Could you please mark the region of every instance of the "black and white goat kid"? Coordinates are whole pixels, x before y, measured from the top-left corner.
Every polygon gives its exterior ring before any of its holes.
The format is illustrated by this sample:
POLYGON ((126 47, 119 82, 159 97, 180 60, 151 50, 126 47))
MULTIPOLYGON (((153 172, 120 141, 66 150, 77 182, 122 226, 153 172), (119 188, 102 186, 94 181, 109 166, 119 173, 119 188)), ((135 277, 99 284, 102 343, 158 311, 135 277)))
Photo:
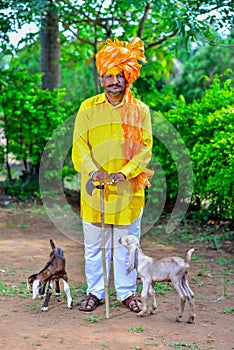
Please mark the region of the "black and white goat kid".
POLYGON ((143 305, 142 309, 136 316, 144 316, 147 312, 147 306, 148 294, 152 297, 151 313, 155 313, 157 306, 154 287, 155 282, 172 282, 179 295, 179 305, 178 314, 175 321, 180 321, 184 310, 186 299, 188 299, 190 310, 190 314, 187 323, 195 323, 194 298, 194 294, 190 288, 188 282, 188 275, 189 263, 194 249, 189 250, 185 259, 178 257, 167 257, 159 260, 145 255, 140 247, 138 239, 133 235, 128 235, 120 238, 118 242, 129 250, 129 265, 126 273, 129 274, 135 267, 138 275, 140 277, 143 284, 143 288, 141 294, 143 305))
POLYGON ((32 275, 28 277, 27 282, 27 286, 29 291, 33 294, 32 298, 34 299, 38 296, 43 299, 45 291, 45 289, 48 282, 47 292, 46 290, 45 300, 41 309, 43 311, 48 311, 48 305, 52 292, 55 282, 55 286, 56 296, 60 295, 59 279, 63 279, 64 288, 67 298, 67 305, 69 309, 72 308, 72 300, 69 287, 67 274, 65 269, 66 261, 62 249, 56 247, 52 239, 50 239, 50 242, 52 250, 50 254, 50 259, 42 270, 38 273, 32 275))

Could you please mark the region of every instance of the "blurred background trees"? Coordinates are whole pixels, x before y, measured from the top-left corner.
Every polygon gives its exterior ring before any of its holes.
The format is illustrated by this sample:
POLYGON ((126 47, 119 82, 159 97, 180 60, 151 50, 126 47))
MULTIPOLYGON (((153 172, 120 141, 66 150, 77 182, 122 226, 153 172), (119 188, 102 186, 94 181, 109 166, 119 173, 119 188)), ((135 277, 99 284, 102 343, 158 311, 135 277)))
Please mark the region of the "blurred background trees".
MULTIPOLYGON (((100 92, 98 77, 95 67, 95 54, 108 38, 117 37, 121 40, 128 40, 137 35, 144 41, 148 63, 142 68, 140 77, 133 86, 134 94, 167 119, 176 127, 188 149, 193 163, 194 177, 194 201, 206 202, 211 215, 232 216, 232 207, 233 190, 232 184, 233 158, 231 150, 233 146, 233 83, 232 74, 234 62, 233 53, 234 42, 232 25, 233 11, 232 1, 226 0, 170 1, 130 1, 116 0, 112 1, 52 0, 31 1, 11 0, 0 0, 0 90, 0 162, 2 169, 6 169, 5 189, 25 197, 32 194, 40 196, 37 179, 40 160, 46 144, 55 129, 68 118, 74 117, 82 100, 100 92), (18 44, 12 44, 11 39, 21 28, 35 24, 35 31, 22 36, 18 44), (10 165, 16 160, 22 164, 23 173, 14 175, 10 165), (26 195, 26 181, 30 189, 26 195)), ((166 174, 169 203, 175 201, 178 187, 175 167, 171 166, 168 152, 159 141, 155 139, 154 154, 166 174)), ((68 155, 64 174, 74 173, 68 155)))

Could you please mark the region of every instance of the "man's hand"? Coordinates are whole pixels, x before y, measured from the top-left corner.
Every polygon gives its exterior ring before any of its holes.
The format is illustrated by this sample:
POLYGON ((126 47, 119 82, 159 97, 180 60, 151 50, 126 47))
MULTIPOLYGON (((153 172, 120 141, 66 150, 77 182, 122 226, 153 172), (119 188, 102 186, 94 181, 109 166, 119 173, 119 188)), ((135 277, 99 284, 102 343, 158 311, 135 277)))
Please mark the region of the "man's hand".
POLYGON ((120 172, 116 172, 118 173, 114 173, 110 174, 111 177, 113 182, 116 183, 123 181, 125 181, 126 178, 124 174, 120 172))
POLYGON ((108 173, 104 172, 100 172, 98 171, 93 174, 92 179, 93 181, 97 181, 101 183, 102 184, 109 184, 113 182, 113 180, 111 176, 108 173))

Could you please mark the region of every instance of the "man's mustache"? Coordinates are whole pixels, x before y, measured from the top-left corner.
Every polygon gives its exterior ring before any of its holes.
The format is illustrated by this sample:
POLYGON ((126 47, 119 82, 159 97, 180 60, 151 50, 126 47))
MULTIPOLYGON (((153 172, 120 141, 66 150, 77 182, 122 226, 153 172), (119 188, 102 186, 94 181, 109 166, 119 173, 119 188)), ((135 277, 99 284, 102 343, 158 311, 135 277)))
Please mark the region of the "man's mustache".
POLYGON ((109 84, 108 87, 123 87, 121 85, 117 84, 109 84))

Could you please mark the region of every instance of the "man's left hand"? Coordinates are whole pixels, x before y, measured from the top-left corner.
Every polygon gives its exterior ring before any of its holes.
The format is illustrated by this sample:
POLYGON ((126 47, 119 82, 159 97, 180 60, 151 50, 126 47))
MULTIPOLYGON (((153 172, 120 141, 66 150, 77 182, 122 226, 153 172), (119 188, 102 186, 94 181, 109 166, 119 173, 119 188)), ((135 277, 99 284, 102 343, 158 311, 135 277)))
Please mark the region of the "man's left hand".
POLYGON ((125 175, 123 173, 119 172, 118 173, 114 173, 110 174, 111 177, 114 183, 119 183, 117 182, 125 181, 126 179, 125 175))

